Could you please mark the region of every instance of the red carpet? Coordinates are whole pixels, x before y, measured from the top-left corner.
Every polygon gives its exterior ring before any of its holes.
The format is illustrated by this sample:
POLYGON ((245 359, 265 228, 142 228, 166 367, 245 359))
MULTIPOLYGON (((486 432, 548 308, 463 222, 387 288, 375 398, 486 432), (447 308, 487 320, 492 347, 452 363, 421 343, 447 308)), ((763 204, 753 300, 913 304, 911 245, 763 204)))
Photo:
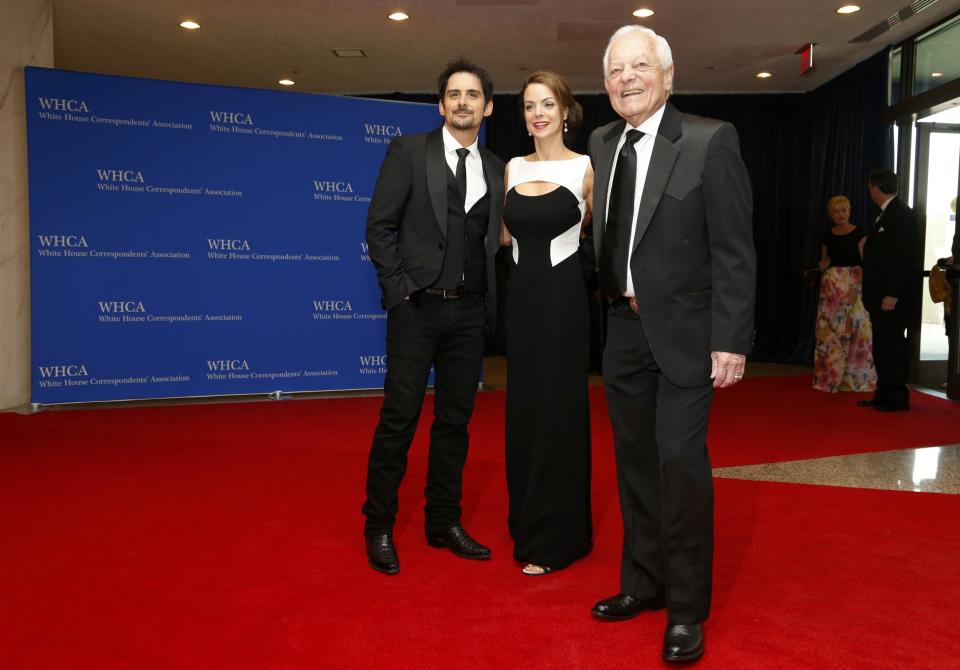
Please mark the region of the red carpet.
POLYGON ((717 393, 711 418, 709 442, 714 467, 731 466, 960 443, 960 404, 917 392, 910 393, 911 410, 907 412, 885 413, 856 405, 856 400, 869 398, 871 394, 830 394, 812 389, 810 376, 747 378, 732 388, 717 393))
MULTIPOLYGON (((489 564, 465 561, 424 545, 422 531, 425 430, 413 446, 396 536, 403 572, 392 579, 372 572, 363 558, 360 509, 367 446, 379 403, 375 398, 56 412, 30 416, 0 414, 0 651, 3 668, 554 668, 658 667, 663 612, 616 625, 593 622, 588 613, 593 601, 616 591, 620 530, 609 433, 601 402, 594 402, 596 548, 588 558, 545 578, 524 577, 510 558, 502 454, 502 393, 480 394, 465 482, 465 525, 495 552, 489 564)), ((716 596, 702 668, 954 668, 960 648, 953 629, 960 599, 960 540, 960 497, 717 480, 716 596)), ((955 442, 960 408, 948 402, 913 396, 915 411, 890 417, 859 408, 847 412, 852 396, 827 397, 784 378, 753 380, 718 398, 710 440, 718 465, 955 442), (817 406, 831 418, 809 413, 817 406)))

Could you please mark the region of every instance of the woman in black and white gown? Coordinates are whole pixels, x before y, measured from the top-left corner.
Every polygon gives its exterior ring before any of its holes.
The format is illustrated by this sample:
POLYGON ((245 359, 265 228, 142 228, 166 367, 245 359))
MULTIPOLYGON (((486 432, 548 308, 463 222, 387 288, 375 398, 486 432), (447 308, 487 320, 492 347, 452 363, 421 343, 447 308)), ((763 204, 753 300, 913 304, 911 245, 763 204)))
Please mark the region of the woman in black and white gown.
POLYGON ((515 543, 514 558, 526 564, 523 573, 537 576, 564 567, 590 552, 593 543, 590 497, 590 440, 588 388, 590 329, 588 296, 579 253, 582 227, 588 220, 594 174, 588 156, 576 154, 565 146, 565 135, 580 120, 581 112, 564 77, 549 71, 532 73, 520 91, 524 122, 534 141, 534 153, 512 159, 507 166, 503 242, 513 246, 505 310, 507 359, 506 460, 509 499, 509 530, 515 543))

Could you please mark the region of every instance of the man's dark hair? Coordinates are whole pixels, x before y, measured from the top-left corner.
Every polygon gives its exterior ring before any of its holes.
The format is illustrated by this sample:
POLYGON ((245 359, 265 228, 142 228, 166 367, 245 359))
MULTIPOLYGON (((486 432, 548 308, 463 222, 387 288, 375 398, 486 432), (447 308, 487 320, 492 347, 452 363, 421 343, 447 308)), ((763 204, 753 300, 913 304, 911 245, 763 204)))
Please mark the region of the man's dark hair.
POLYGON ((892 170, 884 168, 872 170, 869 174, 869 183, 874 185, 882 192, 889 195, 897 194, 898 188, 898 177, 892 170))
POLYGON ((480 81, 485 102, 491 101, 493 93, 493 83, 492 78, 488 71, 462 56, 450 62, 438 77, 439 96, 441 100, 444 98, 449 78, 454 74, 460 72, 466 72, 474 75, 478 77, 480 81))

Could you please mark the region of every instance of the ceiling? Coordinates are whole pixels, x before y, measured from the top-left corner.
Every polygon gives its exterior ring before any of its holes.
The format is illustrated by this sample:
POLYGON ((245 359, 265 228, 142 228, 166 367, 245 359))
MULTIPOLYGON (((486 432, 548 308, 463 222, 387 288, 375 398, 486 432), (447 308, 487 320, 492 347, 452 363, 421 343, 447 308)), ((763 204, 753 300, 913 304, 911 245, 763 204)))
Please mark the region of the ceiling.
POLYGON ((838 0, 353 0, 54 0, 55 66, 69 70, 280 90, 277 80, 287 76, 297 82, 289 90, 330 93, 432 92, 437 72, 454 56, 466 54, 492 72, 497 92, 515 92, 529 71, 546 67, 566 75, 577 92, 601 91, 601 58, 608 36, 622 24, 641 22, 670 40, 676 66, 676 92, 800 92, 813 90, 864 59, 959 11, 960 0, 940 0, 863 45, 849 42, 902 9, 910 0, 859 0, 863 10, 851 15, 837 15, 838 0), (807 42, 815 42, 815 71, 799 77, 797 49, 807 42), (344 59, 334 56, 333 49, 362 49, 367 57, 344 59), (649 7, 657 13, 648 19, 635 19, 630 12, 639 7, 649 7), (400 8, 412 17, 401 23, 388 20, 386 15, 400 8), (177 25, 187 18, 201 23, 201 29, 188 32, 177 25), (775 75, 763 81, 754 76, 762 69, 775 75))

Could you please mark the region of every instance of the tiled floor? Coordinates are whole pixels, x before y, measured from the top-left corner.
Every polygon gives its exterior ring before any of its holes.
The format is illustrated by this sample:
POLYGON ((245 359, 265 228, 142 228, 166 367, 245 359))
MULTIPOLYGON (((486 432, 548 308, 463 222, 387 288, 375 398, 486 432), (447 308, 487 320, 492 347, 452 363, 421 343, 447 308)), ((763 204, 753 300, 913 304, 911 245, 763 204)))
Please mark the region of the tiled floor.
POLYGON ((831 457, 815 459, 714 469, 714 477, 798 483, 859 488, 898 490, 960 494, 960 444, 831 457))

